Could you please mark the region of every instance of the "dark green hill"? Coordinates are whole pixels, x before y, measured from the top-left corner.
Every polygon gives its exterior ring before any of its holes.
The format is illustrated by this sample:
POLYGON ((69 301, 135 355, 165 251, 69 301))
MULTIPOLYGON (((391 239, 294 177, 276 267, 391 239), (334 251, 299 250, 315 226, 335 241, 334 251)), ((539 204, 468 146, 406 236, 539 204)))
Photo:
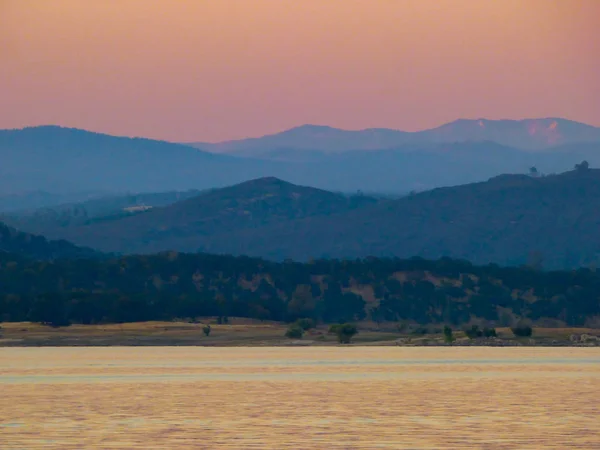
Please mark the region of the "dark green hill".
POLYGON ((17 254, 23 257, 42 260, 50 260, 64 258, 88 258, 100 256, 97 252, 88 248, 78 247, 66 241, 62 240, 51 241, 42 236, 35 235, 19 231, 0 222, 0 252, 17 254))

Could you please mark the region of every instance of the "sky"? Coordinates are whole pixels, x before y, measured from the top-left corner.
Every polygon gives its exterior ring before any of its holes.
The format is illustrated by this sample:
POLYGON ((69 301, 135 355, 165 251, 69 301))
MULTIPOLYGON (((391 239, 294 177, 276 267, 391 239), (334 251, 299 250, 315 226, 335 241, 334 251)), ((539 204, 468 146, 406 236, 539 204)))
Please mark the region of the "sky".
POLYGON ((516 119, 538 117, 562 117, 600 126, 600 0, 134 0, 0 0, 0 129, 52 124, 128 136, 140 136, 175 141, 218 141, 264 135, 304 124, 328 125, 348 129, 383 127, 413 131, 433 127, 460 118, 516 119))

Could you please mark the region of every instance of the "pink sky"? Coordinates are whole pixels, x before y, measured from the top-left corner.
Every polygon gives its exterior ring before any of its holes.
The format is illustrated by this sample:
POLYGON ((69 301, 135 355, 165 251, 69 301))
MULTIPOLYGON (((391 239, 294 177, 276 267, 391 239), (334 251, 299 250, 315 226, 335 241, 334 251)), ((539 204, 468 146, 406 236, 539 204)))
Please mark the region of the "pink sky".
POLYGON ((105 0, 0 0, 0 129, 53 123, 119 135, 140 136, 178 141, 214 141, 263 135, 307 123, 352 129, 382 127, 414 130, 432 127, 459 118, 515 118, 556 116, 600 125, 600 0, 105 0))

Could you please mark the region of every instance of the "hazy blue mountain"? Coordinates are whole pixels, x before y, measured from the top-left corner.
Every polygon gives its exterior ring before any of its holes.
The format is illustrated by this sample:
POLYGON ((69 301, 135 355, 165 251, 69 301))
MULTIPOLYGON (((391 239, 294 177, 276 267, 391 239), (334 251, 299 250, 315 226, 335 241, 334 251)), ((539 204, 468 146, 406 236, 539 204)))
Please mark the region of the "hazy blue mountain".
POLYGON ((509 120, 490 120, 484 119, 472 120, 462 119, 432 129, 415 132, 406 132, 397 130, 378 128, 355 131, 338 129, 325 126, 305 125, 278 133, 261 137, 215 143, 197 143, 189 144, 204 150, 219 153, 227 153, 251 157, 268 156, 277 150, 287 151, 292 150, 334 152, 358 150, 373 150, 393 148, 406 145, 493 141, 502 145, 523 149, 543 149, 560 145, 585 142, 600 142, 600 128, 559 118, 545 118, 541 119, 509 120))
POLYGON ((98 198, 107 194, 100 192, 93 192, 77 191, 61 193, 55 193, 39 190, 34 191, 25 191, 2 194, 0 194, 0 213, 4 213, 28 210, 32 210, 54 206, 68 203, 83 202, 94 198, 98 198))
POLYGON ((59 194, 87 191, 99 191, 116 193, 129 192, 152 192, 172 190, 202 189, 223 186, 253 178, 270 175, 277 168, 277 164, 260 161, 255 162, 203 152, 187 146, 148 139, 116 137, 87 131, 50 126, 0 131, 0 196, 38 190, 59 194))
POLYGON ((413 190, 419 191, 486 180, 501 174, 526 174, 531 167, 536 167, 539 172, 547 174, 564 172, 573 168, 576 163, 587 160, 592 167, 600 167, 600 143, 574 144, 556 147, 542 152, 522 151, 491 142, 465 142, 467 143, 441 144, 411 147, 407 146, 397 149, 370 151, 357 151, 329 154, 312 163, 294 163, 294 172, 275 175, 290 182, 303 185, 308 185, 335 191, 353 192, 360 190, 368 192, 404 193, 413 190))
POLYGON ((0 130, 0 212, 4 200, 5 210, 78 202, 95 193, 118 195, 128 192, 149 192, 199 190, 222 187, 257 178, 273 176, 293 183, 332 191, 352 193, 357 191, 402 194, 411 191, 481 181, 503 173, 527 173, 531 165, 545 173, 566 171, 586 158, 593 167, 600 165, 600 144, 592 143, 568 144, 537 152, 520 150, 489 141, 440 144, 416 144, 381 150, 359 150, 344 152, 323 152, 316 149, 306 153, 288 149, 274 150, 259 159, 209 153, 183 145, 137 138, 125 138, 56 127, 38 127, 19 130, 0 130), (44 191, 44 201, 18 205, 18 198, 25 198, 35 191, 44 191))

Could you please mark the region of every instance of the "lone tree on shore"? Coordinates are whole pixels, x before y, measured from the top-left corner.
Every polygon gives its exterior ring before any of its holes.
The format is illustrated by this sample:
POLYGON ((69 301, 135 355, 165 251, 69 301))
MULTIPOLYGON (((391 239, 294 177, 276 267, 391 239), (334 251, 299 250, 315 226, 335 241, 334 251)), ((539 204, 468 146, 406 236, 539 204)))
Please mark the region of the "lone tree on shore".
POLYGON ((453 330, 449 326, 445 326, 443 330, 444 337, 444 341, 449 344, 451 344, 455 341, 455 337, 453 335, 453 330))
POLYGON ((332 333, 336 334, 338 339, 339 343, 344 344, 350 344, 351 340, 358 332, 356 325, 348 323, 343 323, 345 324, 340 324, 332 325, 329 330, 332 333))
POLYGON ((300 325, 296 324, 292 324, 287 330, 285 334, 286 337, 293 339, 302 339, 302 338, 304 334, 304 330, 300 325))

